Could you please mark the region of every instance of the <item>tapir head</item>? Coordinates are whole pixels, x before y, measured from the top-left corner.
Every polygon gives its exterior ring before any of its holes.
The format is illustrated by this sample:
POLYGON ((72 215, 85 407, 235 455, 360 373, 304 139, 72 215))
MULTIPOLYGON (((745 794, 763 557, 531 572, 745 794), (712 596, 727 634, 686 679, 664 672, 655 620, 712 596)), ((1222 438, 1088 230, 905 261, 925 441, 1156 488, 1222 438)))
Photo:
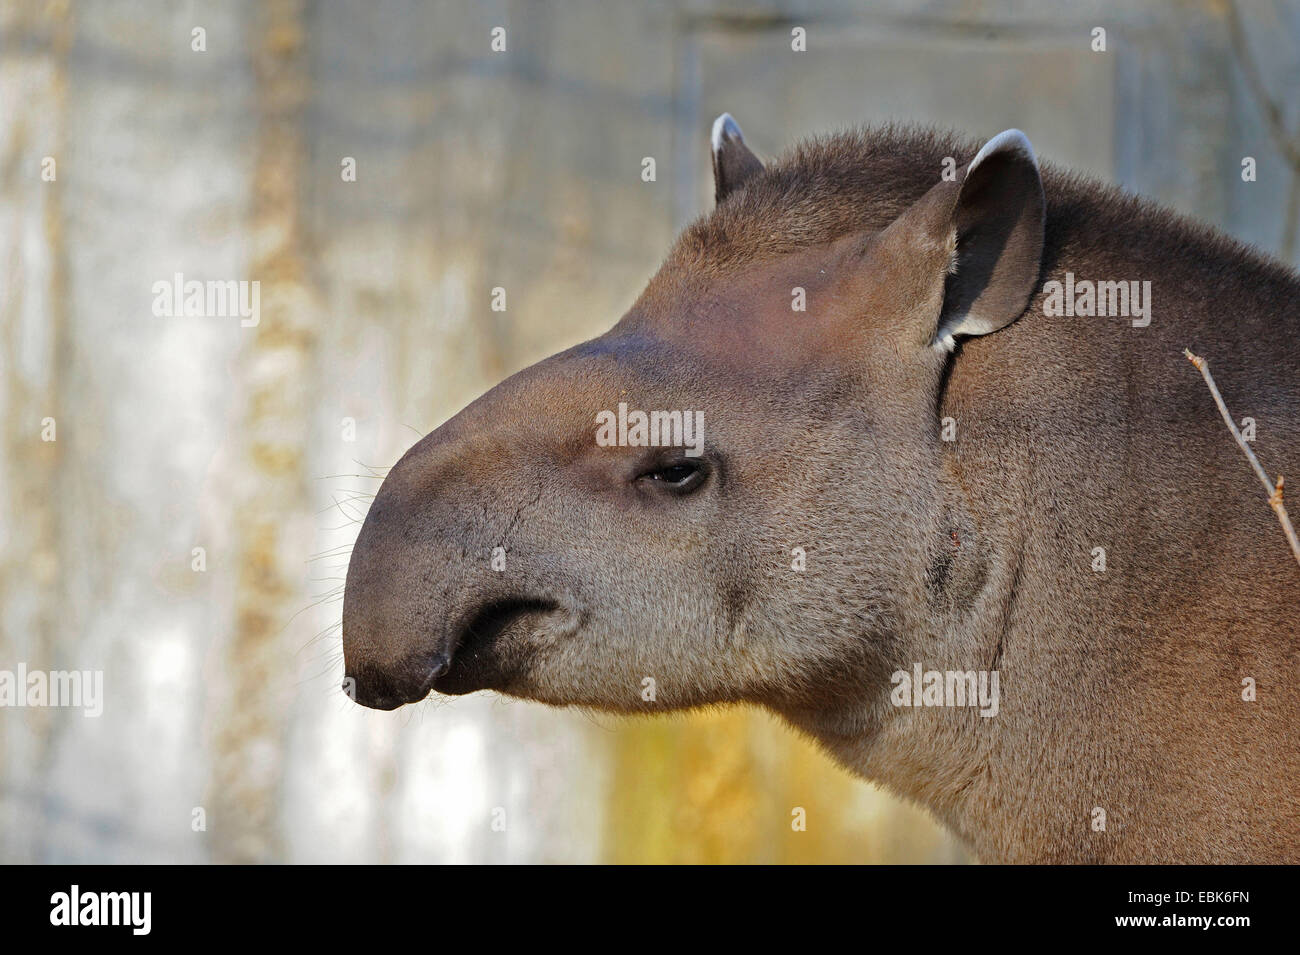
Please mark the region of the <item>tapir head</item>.
POLYGON ((1044 196, 1032 148, 1019 131, 1003 132, 980 149, 883 182, 892 158, 864 138, 816 143, 765 169, 726 114, 713 127, 716 210, 688 229, 636 304, 610 332, 525 369, 492 389, 406 452, 381 485, 352 552, 343 608, 346 687, 360 704, 389 709, 428 695, 488 689, 545 702, 632 711, 750 700, 789 712, 886 692, 902 644, 924 629, 937 604, 959 602, 978 584, 979 566, 953 556, 953 541, 969 520, 949 491, 938 410, 940 392, 959 339, 993 333, 1022 314, 1038 277, 1044 230, 1044 196), (871 169, 852 166, 864 154, 877 156, 871 169))

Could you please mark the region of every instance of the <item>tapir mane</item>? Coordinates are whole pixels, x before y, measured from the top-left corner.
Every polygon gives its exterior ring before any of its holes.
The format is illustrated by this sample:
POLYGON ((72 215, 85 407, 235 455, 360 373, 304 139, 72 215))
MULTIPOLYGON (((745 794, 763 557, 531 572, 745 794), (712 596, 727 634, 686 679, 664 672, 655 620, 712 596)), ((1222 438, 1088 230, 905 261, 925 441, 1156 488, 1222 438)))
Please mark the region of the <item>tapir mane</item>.
MULTIPOLYGON (((950 131, 908 124, 889 124, 862 128, 804 140, 770 163, 682 233, 660 273, 718 275, 767 259, 830 243, 849 234, 882 230, 942 179, 945 168, 960 168, 978 152, 980 141, 950 131)), ((1052 274, 1064 254, 1120 249, 1180 271, 1169 250, 1176 251, 1184 269, 1206 271, 1209 267, 1245 266, 1256 280, 1292 286, 1299 280, 1292 269, 1217 230, 1122 189, 1049 162, 1040 163, 1047 204, 1043 274, 1052 274)))
POLYGON ((882 229, 939 180, 944 157, 954 157, 959 166, 975 154, 980 144, 955 134, 917 126, 888 125, 811 138, 794 146, 683 232, 668 259, 669 263, 721 271, 762 258, 787 254, 822 244, 851 233, 882 229))

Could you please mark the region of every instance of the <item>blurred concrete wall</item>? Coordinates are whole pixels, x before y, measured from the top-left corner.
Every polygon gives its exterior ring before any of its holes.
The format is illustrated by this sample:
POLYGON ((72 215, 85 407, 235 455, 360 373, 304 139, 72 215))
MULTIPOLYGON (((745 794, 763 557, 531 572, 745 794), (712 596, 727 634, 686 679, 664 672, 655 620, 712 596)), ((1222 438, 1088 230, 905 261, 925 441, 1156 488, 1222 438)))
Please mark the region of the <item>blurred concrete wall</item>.
POLYGON ((5 0, 0 5, 0 668, 103 669, 108 700, 99 719, 64 709, 0 710, 0 861, 960 861, 965 853, 920 812, 847 775, 765 715, 740 710, 664 721, 603 720, 480 696, 381 715, 352 706, 339 692, 338 593, 350 543, 379 477, 408 446, 504 375, 607 328, 631 303, 679 228, 710 203, 707 133, 713 115, 732 111, 759 152, 775 153, 803 134, 889 118, 948 124, 978 136, 1023 127, 1044 156, 1116 180, 1295 260, 1300 174, 1300 3, 901 2, 440 2, 47 3, 5 0), (262 319, 156 317, 152 285, 179 272, 192 280, 260 280, 262 319), (792 807, 808 809, 808 832, 791 832, 792 807), (657 181, 641 181, 644 156, 657 158, 657 181), (492 28, 506 28, 506 52, 490 50, 492 28), (490 310, 492 288, 506 289, 507 311, 490 310), (1245 156, 1257 159, 1257 181, 1240 177, 1245 156), (791 50, 793 29, 806 29, 807 51, 791 50), (1106 51, 1092 50, 1096 27, 1106 29, 1106 51))

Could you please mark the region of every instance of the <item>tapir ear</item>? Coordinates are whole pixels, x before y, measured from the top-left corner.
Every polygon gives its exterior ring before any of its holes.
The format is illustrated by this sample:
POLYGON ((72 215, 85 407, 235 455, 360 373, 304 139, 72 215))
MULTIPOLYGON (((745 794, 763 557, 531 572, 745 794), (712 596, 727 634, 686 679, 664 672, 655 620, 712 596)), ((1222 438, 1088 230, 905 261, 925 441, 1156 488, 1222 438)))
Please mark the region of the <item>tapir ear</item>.
POLYGON ((761 162, 745 144, 741 130, 729 113, 723 113, 714 121, 711 137, 712 159, 715 184, 715 201, 720 203, 729 194, 764 168, 761 162))
MULTIPOLYGON (((1045 201, 1038 165, 1031 144, 1022 132, 1012 128, 990 139, 966 167, 958 183, 939 183, 894 225, 911 234, 907 244, 941 254, 946 273, 937 323, 930 327, 931 344, 952 349, 957 337, 983 335, 999 330, 1017 319, 1024 311, 1038 281, 1044 237, 1045 201)), ((936 265, 932 254, 919 254, 912 260, 926 269, 936 265)))

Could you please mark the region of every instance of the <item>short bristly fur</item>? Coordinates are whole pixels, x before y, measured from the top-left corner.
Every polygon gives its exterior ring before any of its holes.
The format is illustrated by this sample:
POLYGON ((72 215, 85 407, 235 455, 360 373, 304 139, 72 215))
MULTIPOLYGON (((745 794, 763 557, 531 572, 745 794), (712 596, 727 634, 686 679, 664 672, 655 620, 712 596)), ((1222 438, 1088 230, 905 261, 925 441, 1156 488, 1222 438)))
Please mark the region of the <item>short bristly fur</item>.
POLYGON ((735 700, 771 707, 818 740, 849 768, 929 807, 989 861, 1300 862, 1299 572, 1200 380, 1181 357, 1185 347, 1209 359, 1230 407, 1257 420, 1257 451, 1275 472, 1300 468, 1300 284, 1295 273, 1224 236, 1118 190, 1044 166, 1015 130, 992 140, 977 171, 968 166, 980 143, 897 126, 817 139, 763 168, 729 117, 714 132, 718 208, 686 230, 635 306, 609 333, 515 374, 416 445, 389 474, 363 527, 349 567, 344 616, 346 665, 358 701, 385 708, 438 692, 490 689, 546 702, 642 713, 735 700), (707 446, 697 465, 670 448, 602 447, 594 440, 596 415, 623 402, 637 409, 702 409, 707 446), (1046 314, 1042 287, 1068 273, 1086 281, 1151 281, 1151 321, 1046 314), (996 717, 968 707, 896 707, 893 673, 924 670, 998 671, 1001 691, 996 717), (674 487, 675 465, 699 469, 689 490, 674 487))

